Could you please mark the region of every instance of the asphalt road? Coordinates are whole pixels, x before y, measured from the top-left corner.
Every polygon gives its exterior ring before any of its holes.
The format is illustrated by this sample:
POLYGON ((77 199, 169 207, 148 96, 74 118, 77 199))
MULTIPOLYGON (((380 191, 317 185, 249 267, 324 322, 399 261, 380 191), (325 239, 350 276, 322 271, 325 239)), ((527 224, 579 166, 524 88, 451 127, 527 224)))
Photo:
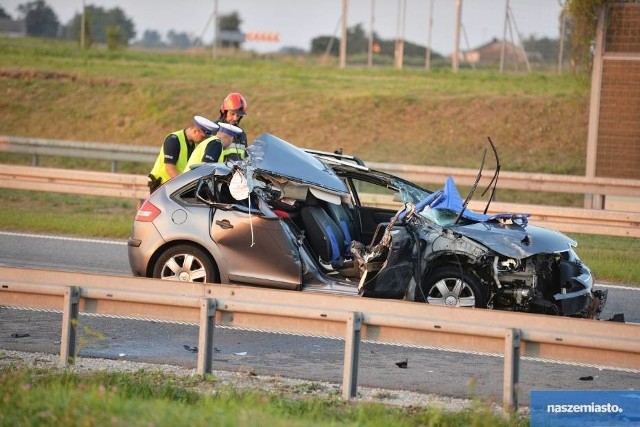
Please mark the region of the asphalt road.
MULTIPOLYGON (((364 342, 361 346, 358 383, 363 386, 399 389, 459 397, 480 396, 500 400, 502 395, 503 362, 501 357, 430 349, 376 344, 364 342), (399 368, 395 363, 408 360, 406 369, 399 368)), ((214 339, 214 369, 228 370, 341 383, 344 341, 321 338, 217 328, 214 339)), ((124 319, 116 319, 82 315, 80 319, 79 342, 81 356, 172 364, 196 368, 197 326, 124 319)), ((125 241, 118 241, 66 238, 9 233, 0 233, 0 266, 44 268, 130 276, 125 241)), ((589 366, 577 366, 523 359, 520 368, 520 403, 527 404, 530 390, 557 389, 596 390, 638 389, 640 385, 640 367, 636 372, 621 371, 589 366)), ((61 314, 4 308, 0 308, 0 349, 53 353, 59 353, 61 314), (29 334, 22 338, 14 338, 11 334, 29 334)), ((623 311, 628 322, 640 323, 640 314, 636 308, 640 302, 640 290, 629 287, 610 287, 605 318, 623 311)))

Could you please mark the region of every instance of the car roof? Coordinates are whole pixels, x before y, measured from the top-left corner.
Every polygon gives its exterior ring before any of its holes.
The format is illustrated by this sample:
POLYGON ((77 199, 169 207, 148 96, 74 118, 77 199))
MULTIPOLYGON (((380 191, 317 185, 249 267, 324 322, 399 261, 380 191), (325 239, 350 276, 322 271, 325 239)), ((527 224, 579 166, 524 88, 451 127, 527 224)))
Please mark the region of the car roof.
POLYGON ((313 155, 317 158, 337 160, 348 163, 352 163, 361 166, 366 166, 363 160, 358 157, 349 155, 345 155, 342 153, 342 149, 337 150, 333 152, 329 152, 325 151, 310 149, 302 149, 306 152, 313 155))

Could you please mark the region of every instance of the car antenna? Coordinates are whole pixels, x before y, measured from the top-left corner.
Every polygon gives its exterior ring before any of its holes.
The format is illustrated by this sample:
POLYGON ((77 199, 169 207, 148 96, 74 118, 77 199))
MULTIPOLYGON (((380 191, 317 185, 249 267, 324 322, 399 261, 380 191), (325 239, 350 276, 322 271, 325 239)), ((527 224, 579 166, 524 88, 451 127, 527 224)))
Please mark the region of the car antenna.
POLYGON ((486 157, 486 147, 483 153, 483 157, 475 182, 472 188, 466 198, 463 204, 462 208, 458 214, 454 222, 454 225, 458 223, 459 220, 463 214, 466 208, 477 188, 479 182, 481 178, 484 165, 486 157))
POLYGON ((484 196, 488 189, 493 185, 491 193, 486 206, 483 213, 486 214, 491 203, 494 198, 495 193, 497 186, 498 179, 501 166, 498 154, 494 144, 492 141, 491 137, 487 137, 488 140, 493 151, 496 163, 496 169, 494 175, 491 180, 487 187, 480 196, 484 196))

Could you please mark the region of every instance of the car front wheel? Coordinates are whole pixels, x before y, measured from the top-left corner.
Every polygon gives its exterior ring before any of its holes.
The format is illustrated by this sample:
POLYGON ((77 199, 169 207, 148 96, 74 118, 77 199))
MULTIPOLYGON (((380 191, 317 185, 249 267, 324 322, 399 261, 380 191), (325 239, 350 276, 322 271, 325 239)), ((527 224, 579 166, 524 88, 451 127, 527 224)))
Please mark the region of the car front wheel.
POLYGON ((422 293, 418 290, 417 300, 429 303, 435 305, 457 307, 486 307, 486 297, 481 283, 476 277, 460 268, 455 266, 447 266, 438 268, 431 273, 422 284, 422 293))
POLYGON ((155 265, 152 277, 168 280, 187 282, 210 283, 218 283, 218 279, 214 265, 209 256, 203 251, 196 247, 188 245, 179 245, 168 249, 159 257, 155 265))

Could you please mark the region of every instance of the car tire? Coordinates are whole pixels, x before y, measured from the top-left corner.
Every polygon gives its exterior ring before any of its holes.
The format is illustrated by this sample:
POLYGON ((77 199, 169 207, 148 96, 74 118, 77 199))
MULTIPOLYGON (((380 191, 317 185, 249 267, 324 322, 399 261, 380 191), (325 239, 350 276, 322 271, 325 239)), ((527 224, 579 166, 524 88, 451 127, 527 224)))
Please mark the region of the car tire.
POLYGON ((421 287, 422 291, 417 290, 416 300, 435 305, 457 307, 476 307, 481 308, 486 307, 486 295, 484 288, 479 279, 469 272, 458 266, 445 266, 434 269, 426 278, 421 287))
POLYGON ((153 271, 153 277, 165 280, 202 283, 218 283, 219 280, 215 266, 209 255, 202 250, 194 246, 188 245, 178 245, 168 249, 158 258, 153 271))

